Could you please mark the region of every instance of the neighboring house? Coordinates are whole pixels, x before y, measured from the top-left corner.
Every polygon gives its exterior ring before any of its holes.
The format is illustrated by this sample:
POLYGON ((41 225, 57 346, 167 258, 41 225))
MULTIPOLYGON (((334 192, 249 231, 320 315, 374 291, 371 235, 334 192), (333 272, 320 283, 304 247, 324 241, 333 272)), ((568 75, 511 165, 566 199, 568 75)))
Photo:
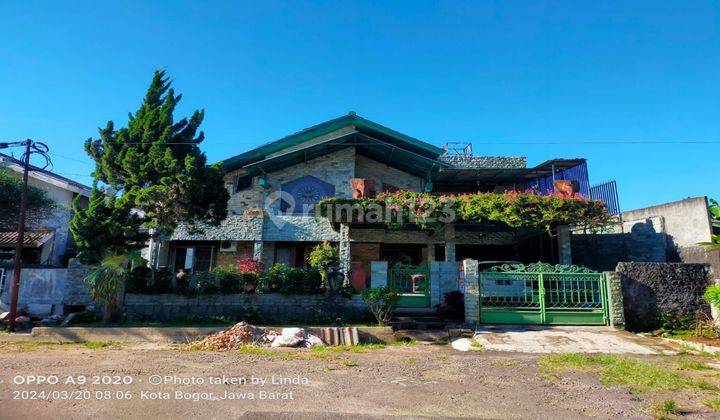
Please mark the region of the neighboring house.
POLYGON ((372 263, 379 261, 417 265, 434 261, 459 261, 468 258, 485 261, 555 262, 570 263, 569 235, 555 232, 551 236, 543 229, 486 228, 464 223, 449 224, 444 231, 432 234, 416 229, 393 230, 371 225, 336 226, 324 219, 317 219, 303 211, 325 197, 353 197, 352 180, 359 181, 376 193, 399 190, 458 193, 535 189, 544 192, 553 188, 553 179, 568 179, 578 181, 580 193, 592 196, 585 159, 554 159, 534 167, 527 167, 525 157, 495 157, 473 156, 469 146, 459 148, 452 144, 442 148, 411 137, 350 113, 226 159, 222 163, 227 172, 225 179, 231 197, 228 204, 228 218, 218 227, 208 227, 198 232, 182 226, 151 251, 153 265, 176 271, 180 269, 195 272, 230 263, 242 258, 254 258, 263 261, 266 268, 276 263, 304 267, 310 248, 324 240, 341 244, 341 264, 357 289, 363 289, 369 282, 372 263))
MULTIPOLYGON (((66 267, 69 259, 75 256, 74 242, 69 232, 69 223, 71 216, 73 200, 80 195, 80 205, 87 205, 92 188, 49 171, 31 165, 29 173, 29 184, 47 191, 48 196, 56 203, 56 210, 39 225, 29 227, 25 234, 23 257, 23 263, 27 265, 37 265, 66 267)), ((0 264, 11 264, 14 257, 17 236, 17 232, 0 232, 0 264)), ((23 162, 4 154, 0 154, 0 166, 12 170, 22 176, 23 170, 23 162)))

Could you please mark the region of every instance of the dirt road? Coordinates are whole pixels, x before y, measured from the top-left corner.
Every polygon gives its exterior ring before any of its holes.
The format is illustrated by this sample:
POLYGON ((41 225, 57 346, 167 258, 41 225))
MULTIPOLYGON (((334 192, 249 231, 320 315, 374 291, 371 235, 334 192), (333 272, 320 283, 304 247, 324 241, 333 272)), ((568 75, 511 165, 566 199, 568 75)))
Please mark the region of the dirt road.
MULTIPOLYGON (((80 345, 47 346, 27 345, 5 345, 0 356, 0 418, 233 418, 238 417, 261 418, 275 414, 298 418, 318 418, 324 413, 327 418, 367 416, 413 416, 495 418, 643 418, 649 405, 667 395, 645 394, 636 395, 621 386, 603 386, 597 376, 589 373, 570 373, 552 381, 542 374, 538 361, 543 356, 483 351, 458 352, 446 346, 415 345, 372 349, 322 351, 287 349, 277 353, 267 350, 247 351, 243 353, 191 352, 175 347, 155 348, 124 345, 93 349, 80 345), (37 385, 32 375, 50 377, 43 380, 58 383, 37 385)), ((679 405, 692 408, 684 414, 699 418, 717 418, 717 414, 699 402, 681 399, 679 405)), ((670 356, 633 356, 650 360, 663 360, 670 356)))

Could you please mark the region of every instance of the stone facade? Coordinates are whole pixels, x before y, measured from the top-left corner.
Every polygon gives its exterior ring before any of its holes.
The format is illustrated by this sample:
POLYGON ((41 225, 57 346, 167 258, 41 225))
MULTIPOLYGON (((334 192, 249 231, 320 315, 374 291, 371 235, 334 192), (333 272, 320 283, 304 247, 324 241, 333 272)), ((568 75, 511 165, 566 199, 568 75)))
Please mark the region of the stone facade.
POLYGON ((439 158, 439 160, 449 163, 453 168, 469 168, 473 169, 492 168, 506 168, 510 169, 521 168, 526 168, 526 158, 524 157, 487 156, 462 156, 444 155, 439 158))
POLYGON ((262 239, 263 229, 263 218, 256 216, 250 217, 229 215, 219 226, 197 225, 194 229, 186 225, 182 225, 177 227, 169 239, 175 241, 211 240, 216 241, 252 241, 258 239, 262 239))
POLYGON ((226 295, 205 295, 197 297, 189 297, 171 294, 152 295, 138 294, 125 294, 124 311, 130 319, 175 320, 221 316, 232 317, 245 316, 260 317, 263 323, 302 321, 310 322, 314 319, 353 318, 364 316, 367 307, 358 294, 349 299, 335 295, 232 294, 226 295))
POLYGON ((621 277, 619 273, 612 271, 614 272, 606 272, 608 296, 609 314, 609 325, 616 328, 624 328, 625 324, 624 308, 621 277))
POLYGON ((262 236, 263 240, 268 241, 305 241, 316 242, 327 241, 337 242, 341 239, 339 231, 335 230, 327 219, 310 216, 290 215, 274 215, 270 216, 266 216, 262 236))
POLYGON ((465 285, 464 303, 465 309, 465 323, 471 326, 475 326, 480 322, 479 303, 479 284, 478 261, 467 259, 462 262, 465 275, 464 285, 465 285))
POLYGON ((414 175, 410 174, 358 154, 355 161, 355 178, 372 179, 375 183, 376 189, 376 193, 382 192, 383 184, 410 191, 414 191, 418 192, 423 190, 423 179, 414 175))

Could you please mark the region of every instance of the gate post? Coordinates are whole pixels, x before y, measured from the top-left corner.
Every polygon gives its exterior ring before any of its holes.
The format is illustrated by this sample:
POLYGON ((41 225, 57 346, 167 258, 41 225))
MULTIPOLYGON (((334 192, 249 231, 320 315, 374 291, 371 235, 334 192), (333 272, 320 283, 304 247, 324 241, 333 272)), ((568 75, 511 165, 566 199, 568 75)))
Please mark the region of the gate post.
POLYGON ((480 321, 480 297, 479 284, 478 261, 469 259, 467 259, 462 262, 465 275, 465 291, 464 296, 465 318, 465 323, 475 328, 480 321))
POLYGON ((625 320, 624 315, 624 305, 622 291, 621 279, 619 273, 614 271, 610 272, 605 272, 609 321, 610 326, 617 328, 624 329, 625 320))

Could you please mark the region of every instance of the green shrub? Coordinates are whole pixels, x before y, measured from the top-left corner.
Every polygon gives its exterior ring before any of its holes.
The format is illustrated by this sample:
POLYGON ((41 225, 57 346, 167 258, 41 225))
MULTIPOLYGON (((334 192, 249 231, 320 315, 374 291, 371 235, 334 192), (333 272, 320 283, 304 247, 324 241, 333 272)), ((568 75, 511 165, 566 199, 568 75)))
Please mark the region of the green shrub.
POLYGON ((667 332, 691 330, 695 328, 695 318, 693 314, 664 312, 660 314, 659 318, 661 327, 660 330, 667 332))
POLYGON ((211 275, 214 277, 214 281, 217 287, 218 292, 224 294, 242 293, 245 281, 244 275, 233 265, 228 265, 226 266, 218 266, 211 271, 211 275))
POLYGON ((337 248, 326 241, 314 247, 310 253, 308 260, 310 266, 318 270, 321 276, 321 286, 323 290, 328 291, 330 290, 330 285, 328 279, 329 270, 331 266, 338 262, 339 257, 337 248))
POLYGON ((267 272, 260 275, 258 279, 258 288, 261 293, 303 294, 316 294, 321 292, 321 285, 322 283, 320 273, 315 269, 303 269, 292 267, 282 264, 276 264, 269 268, 267 272))
POLYGON ((137 267, 131 270, 128 276, 126 286, 126 293, 143 293, 147 291, 148 287, 148 282, 151 276, 152 271, 149 267, 143 266, 141 267, 137 267))
POLYGON ((703 296, 704 300, 715 307, 720 308, 720 285, 712 285, 708 286, 703 296))
POLYGON ((376 319, 379 324, 384 326, 388 324, 399 299, 399 292, 394 288, 389 286, 375 288, 363 290, 361 295, 364 302, 366 302, 370 311, 376 319))

